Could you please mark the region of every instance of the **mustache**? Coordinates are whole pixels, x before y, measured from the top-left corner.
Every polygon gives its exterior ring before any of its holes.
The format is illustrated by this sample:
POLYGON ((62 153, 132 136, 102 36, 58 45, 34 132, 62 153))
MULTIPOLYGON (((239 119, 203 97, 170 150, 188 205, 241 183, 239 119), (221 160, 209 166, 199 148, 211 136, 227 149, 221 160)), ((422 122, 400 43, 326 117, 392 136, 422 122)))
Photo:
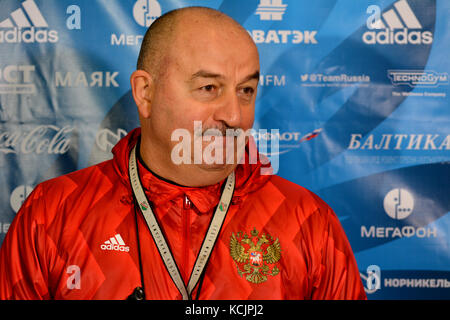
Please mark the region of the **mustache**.
POLYGON ((226 136, 237 137, 243 133, 245 131, 241 128, 237 127, 232 127, 224 125, 225 126, 217 126, 205 128, 204 130, 198 130, 194 131, 194 136, 196 137, 209 136, 226 136))

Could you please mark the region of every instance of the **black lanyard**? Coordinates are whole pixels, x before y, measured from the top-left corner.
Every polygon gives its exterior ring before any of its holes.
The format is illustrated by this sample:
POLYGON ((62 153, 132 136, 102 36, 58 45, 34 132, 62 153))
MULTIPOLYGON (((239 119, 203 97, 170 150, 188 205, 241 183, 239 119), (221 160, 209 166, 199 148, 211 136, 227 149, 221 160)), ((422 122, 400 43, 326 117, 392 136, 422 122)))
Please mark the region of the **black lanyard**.
POLYGON ((129 164, 129 173, 132 189, 140 210, 143 215, 164 263, 172 279, 182 296, 183 300, 191 299, 191 295, 201 276, 208 261, 217 239, 229 208, 234 191, 235 183, 235 175, 233 171, 229 176, 226 181, 219 201, 198 255, 189 279, 187 287, 185 285, 168 244, 155 216, 143 189, 139 176, 137 164, 137 144, 130 153, 129 164))

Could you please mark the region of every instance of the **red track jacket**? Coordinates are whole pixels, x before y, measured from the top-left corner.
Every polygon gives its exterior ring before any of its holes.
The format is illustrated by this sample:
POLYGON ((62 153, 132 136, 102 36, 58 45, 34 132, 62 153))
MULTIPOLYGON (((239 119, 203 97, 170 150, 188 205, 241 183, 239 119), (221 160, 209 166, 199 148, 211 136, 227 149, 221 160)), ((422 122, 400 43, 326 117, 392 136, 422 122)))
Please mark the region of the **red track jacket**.
MULTIPOLYGON (((115 146, 113 159, 39 184, 24 203, 11 225, 0 250, 0 299, 126 299, 143 279, 146 299, 180 299, 181 295, 174 284, 162 260, 141 212, 136 211, 128 175, 128 160, 130 151, 139 139, 140 129, 135 129, 115 146), (139 251, 141 256, 142 269, 139 262, 139 251)), ((222 228, 206 269, 199 293, 199 284, 191 295, 203 299, 366 299, 354 257, 344 232, 334 212, 318 197, 311 192, 278 176, 260 174, 261 162, 257 164, 245 164, 237 166, 235 192, 222 228)), ((183 279, 187 283, 212 215, 219 200, 222 183, 206 187, 184 187, 172 184, 154 175, 140 163, 139 168, 142 184, 168 242, 183 279)))

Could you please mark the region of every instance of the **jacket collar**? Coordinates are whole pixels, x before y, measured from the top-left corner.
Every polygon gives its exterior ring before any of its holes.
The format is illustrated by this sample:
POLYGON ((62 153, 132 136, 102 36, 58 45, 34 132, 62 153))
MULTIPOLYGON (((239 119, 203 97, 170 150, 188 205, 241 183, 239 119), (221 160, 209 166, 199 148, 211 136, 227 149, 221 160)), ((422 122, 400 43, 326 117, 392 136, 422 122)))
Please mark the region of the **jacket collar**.
MULTIPOLYGON (((142 161, 138 161, 139 172, 141 181, 144 189, 150 201, 157 206, 181 196, 186 195, 199 211, 203 213, 208 212, 218 204, 220 198, 222 186, 225 180, 209 186, 201 187, 191 187, 181 186, 156 175, 145 166, 142 161)), ((263 165, 260 160, 261 155, 257 153, 254 141, 251 138, 246 147, 245 162, 237 166, 235 171, 236 175, 236 180, 235 191, 233 197, 233 202, 260 188, 270 179, 271 175, 261 175, 261 169, 270 170, 270 163, 263 165), (250 160, 250 155, 257 155, 257 159, 250 160), (250 149, 255 152, 249 152, 250 149)), ((114 156, 113 160, 115 168, 121 178, 131 191, 128 172, 128 165, 129 155, 133 147, 138 143, 141 131, 140 128, 136 128, 118 142, 112 151, 114 156)))

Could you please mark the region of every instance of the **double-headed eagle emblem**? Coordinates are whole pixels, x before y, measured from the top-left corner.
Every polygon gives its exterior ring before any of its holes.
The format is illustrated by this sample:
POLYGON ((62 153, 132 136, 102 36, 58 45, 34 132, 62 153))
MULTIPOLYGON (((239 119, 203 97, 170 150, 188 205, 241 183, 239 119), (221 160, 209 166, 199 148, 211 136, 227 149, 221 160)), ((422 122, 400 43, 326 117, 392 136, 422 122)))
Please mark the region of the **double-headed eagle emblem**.
POLYGON ((267 275, 276 276, 280 271, 277 264, 281 257, 281 246, 278 238, 274 239, 268 234, 263 233, 258 237, 259 233, 255 228, 250 232, 250 236, 241 231, 231 235, 229 247, 230 247, 230 254, 234 261, 239 275, 252 283, 258 284, 268 280, 267 275))

